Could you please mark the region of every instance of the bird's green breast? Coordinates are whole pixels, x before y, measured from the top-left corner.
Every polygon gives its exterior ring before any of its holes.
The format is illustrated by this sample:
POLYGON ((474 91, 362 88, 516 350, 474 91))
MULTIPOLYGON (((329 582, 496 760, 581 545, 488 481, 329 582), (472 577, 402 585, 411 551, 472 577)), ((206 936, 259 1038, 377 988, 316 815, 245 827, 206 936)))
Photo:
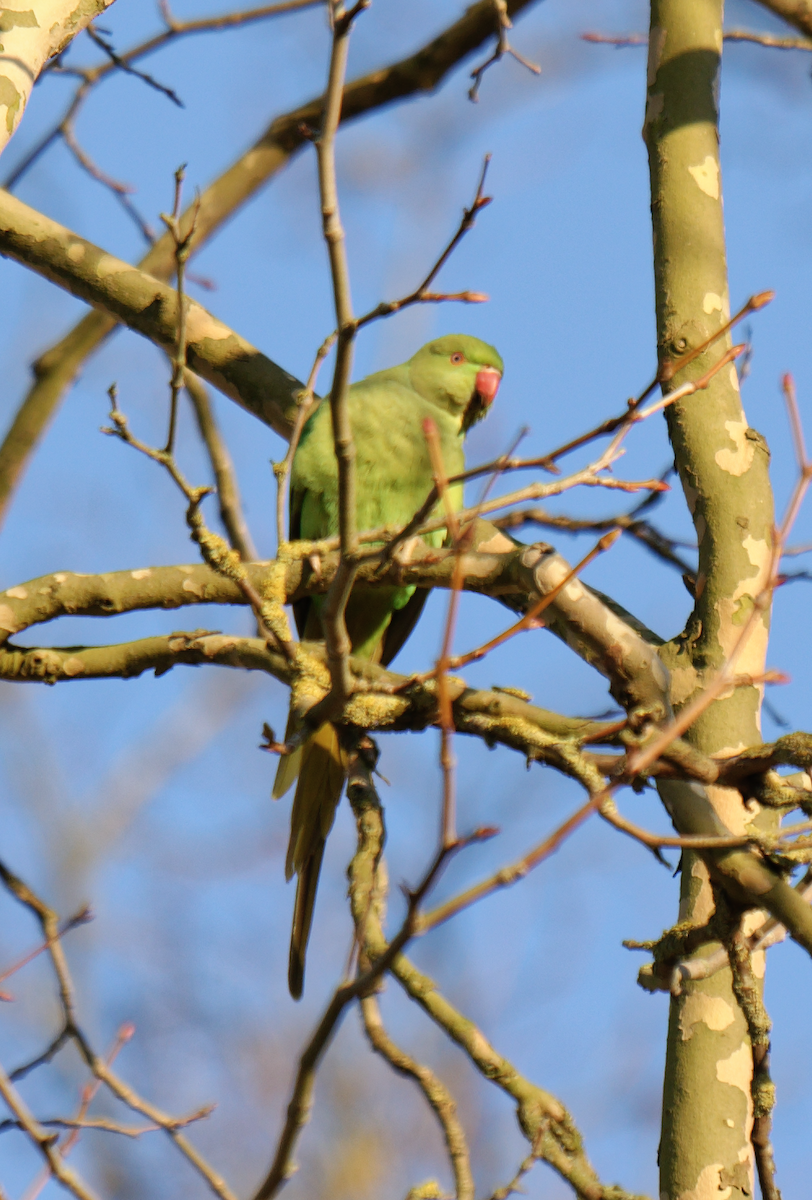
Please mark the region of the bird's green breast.
MULTIPOLYGON (((405 381, 402 367, 372 376, 351 388, 348 396, 349 412, 356 452, 357 526, 360 531, 386 525, 404 525, 422 504, 432 485, 432 471, 423 426, 424 418, 431 417, 438 429, 446 474, 451 475, 462 472, 464 463, 459 420, 414 392, 405 381)), ((310 541, 336 534, 338 527, 338 481, 329 404, 325 401, 306 425, 294 459, 291 482, 294 503, 301 503, 300 536, 310 541)))

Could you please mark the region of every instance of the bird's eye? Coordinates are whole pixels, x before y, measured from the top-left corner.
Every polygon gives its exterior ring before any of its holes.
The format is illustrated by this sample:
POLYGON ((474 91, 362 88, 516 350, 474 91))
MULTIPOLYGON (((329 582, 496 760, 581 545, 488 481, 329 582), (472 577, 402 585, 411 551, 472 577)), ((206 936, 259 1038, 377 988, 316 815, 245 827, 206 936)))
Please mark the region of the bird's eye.
POLYGON ((466 360, 463 354, 459 352, 455 352, 450 356, 450 360, 452 364, 457 365, 461 364, 466 360))

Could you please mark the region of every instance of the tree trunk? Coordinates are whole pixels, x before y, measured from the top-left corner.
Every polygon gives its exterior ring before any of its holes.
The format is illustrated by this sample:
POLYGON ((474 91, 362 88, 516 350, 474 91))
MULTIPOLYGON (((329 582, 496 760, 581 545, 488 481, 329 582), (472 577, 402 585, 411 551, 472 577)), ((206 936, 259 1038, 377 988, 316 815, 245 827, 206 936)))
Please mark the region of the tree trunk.
MULTIPOLYGON (((723 0, 652 0, 644 135, 649 153, 659 359, 665 363, 702 342, 729 317, 718 129, 718 94, 722 44, 723 0)), ((690 699, 730 653, 768 578, 773 518, 767 447, 762 437, 746 425, 735 367, 720 372, 706 390, 667 409, 669 432, 682 485, 693 517, 699 549, 699 569, 694 610, 684 632, 662 651, 672 674, 672 698, 676 709, 690 699)), ((729 969, 690 985, 671 1001, 660 1150, 661 1200, 742 1200, 753 1195, 751 1076, 752 1056, 746 1023, 733 992, 729 969)), ((733 753, 760 740, 760 688, 740 687, 709 707, 687 735, 704 753, 733 753)), ((706 866, 695 854, 684 855, 679 920, 701 925, 713 913, 714 902, 706 866)), ((755 815, 734 789, 708 787, 713 804, 729 829, 740 833, 755 815)), ((768 632, 766 619, 759 618, 736 669, 756 675, 763 671, 768 632)), ((676 383, 705 371, 730 341, 720 341, 677 376, 676 383)))

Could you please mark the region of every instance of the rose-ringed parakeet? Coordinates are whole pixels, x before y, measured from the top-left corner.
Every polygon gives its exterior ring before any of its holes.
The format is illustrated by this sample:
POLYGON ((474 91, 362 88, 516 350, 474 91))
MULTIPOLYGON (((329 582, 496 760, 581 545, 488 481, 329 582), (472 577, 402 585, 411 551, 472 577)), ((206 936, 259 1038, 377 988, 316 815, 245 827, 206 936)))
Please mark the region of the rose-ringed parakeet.
MULTIPOLYGON (((404 526, 425 501, 434 480, 424 430, 424 420, 431 417, 437 429, 446 473, 451 477, 464 469, 462 442, 470 426, 484 416, 497 391, 503 371, 502 359, 494 348, 468 335, 449 335, 426 344, 406 363, 374 374, 351 386, 347 400, 356 453, 357 529, 361 531, 385 526, 404 526)), ((298 774, 286 864, 286 877, 298 876, 289 961, 289 990, 295 999, 302 995, 305 957, 324 846, 343 789, 345 770, 336 727, 328 723, 315 732, 299 750, 280 760, 273 792, 274 798, 282 797, 298 774)), ((338 532, 338 482, 329 404, 323 402, 305 425, 292 464, 290 491, 290 539, 320 540, 338 532)), ((423 607, 428 592, 411 587, 355 585, 344 615, 354 655, 387 665, 406 641, 423 607)), ((293 608, 300 637, 308 641, 323 638, 320 615, 322 596, 298 601, 293 608)), ((442 545, 443 530, 425 536, 432 545, 442 545)), ((461 507, 463 491, 459 485, 451 491, 455 505, 461 507)))

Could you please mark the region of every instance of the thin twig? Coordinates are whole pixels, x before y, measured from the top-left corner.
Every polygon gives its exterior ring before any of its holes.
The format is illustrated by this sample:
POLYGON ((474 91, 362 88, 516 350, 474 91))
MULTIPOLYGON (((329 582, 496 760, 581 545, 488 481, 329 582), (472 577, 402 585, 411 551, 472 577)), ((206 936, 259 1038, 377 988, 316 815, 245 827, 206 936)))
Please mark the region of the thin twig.
MULTIPOLYGON (((60 926, 57 933, 57 937, 63 937, 72 930, 93 920, 93 913, 88 905, 83 905, 74 916, 66 919, 60 926)), ((49 944, 46 940, 19 959, 11 966, 0 973, 0 983, 4 982, 23 967, 49 948, 49 944)))
POLYGON ((487 154, 484 159, 474 198, 470 206, 464 209, 458 228, 421 283, 412 292, 398 300, 381 303, 356 321, 356 328, 360 328, 377 319, 388 316, 415 304, 427 302, 461 301, 468 303, 481 303, 489 299, 484 293, 468 291, 457 293, 433 293, 428 290, 439 272, 464 237, 474 226, 478 213, 492 202, 492 197, 484 195, 484 186, 491 155, 487 154))
POLYGON ((243 561, 256 561, 259 557, 249 530, 242 507, 238 482, 231 457, 214 415, 210 397, 203 381, 191 371, 187 369, 184 374, 184 386, 192 404, 200 433, 207 451, 215 479, 220 515, 231 545, 239 554, 243 561))
MULTIPOLYGON (((555 600, 566 587, 586 569, 598 556, 611 548, 621 534, 621 530, 617 529, 602 537, 593 549, 579 562, 569 570, 556 586, 539 598, 519 620, 480 646, 462 655, 446 658, 445 670, 457 670, 481 659, 493 650, 521 632, 541 627, 543 623, 540 619, 542 614, 555 600)), ((416 682, 425 682, 439 674, 436 666, 430 671, 410 677, 407 687, 416 682)))
MULTIPOLYGON (((60 1125, 71 1129, 72 1131, 59 1149, 63 1159, 68 1155, 80 1137, 80 1129, 88 1125, 87 1111, 101 1084, 98 1079, 92 1079, 82 1090, 79 1109, 76 1118, 59 1121, 43 1121, 44 1125, 60 1125)), ((121 1027, 114 1043, 106 1058, 108 1065, 113 1062, 122 1048, 132 1037, 135 1031, 135 1026, 129 1023, 121 1027)), ((36 1200, 52 1175, 52 1168, 48 1163, 26 1191, 22 1200, 36 1200)))
POLYGON ((322 611, 322 621, 331 681, 330 692, 312 711, 312 724, 320 724, 341 708, 353 689, 349 665, 351 645, 345 621, 345 611, 356 573, 357 525, 355 461, 355 447, 349 415, 348 395, 352 365, 355 334, 345 236, 341 223, 335 163, 335 141, 340 119, 350 34, 355 17, 369 5, 370 0, 362 0, 348 11, 341 0, 329 0, 333 35, 321 130, 316 146, 323 235, 328 252, 337 330, 336 355, 330 397, 334 449, 338 474, 338 524, 340 559, 335 579, 327 593, 322 611))
POLYGON ((250 579, 236 551, 230 549, 222 539, 207 528, 200 512, 201 500, 213 490, 208 486, 193 486, 186 479, 180 470, 172 453, 165 449, 153 448, 136 438, 129 429, 127 418, 118 406, 116 384, 107 389, 111 404, 110 418, 113 426, 102 428, 101 432, 115 437, 165 468, 187 501, 186 521, 193 539, 199 547, 206 563, 220 574, 233 581, 253 609, 260 635, 268 646, 281 651, 289 661, 296 655, 287 629, 278 631, 271 627, 269 613, 273 609, 263 599, 250 579))
POLYGON ((119 55, 112 46, 91 24, 87 27, 86 31, 91 40, 105 53, 114 67, 123 72, 139 79, 168 98, 177 106, 181 108, 185 107, 182 101, 174 90, 162 84, 150 75, 135 68, 131 65, 131 60, 119 55))
MULTIPOLYGON (((148 1133, 161 1131, 163 1127, 154 1123, 137 1126, 127 1126, 102 1117, 70 1118, 54 1117, 52 1118, 40 1118, 39 1122, 42 1126, 79 1132, 86 1129, 114 1133, 132 1138, 137 1138, 148 1133)), ((175 1124, 179 1129, 208 1116, 212 1110, 211 1105, 185 1117, 176 1119, 175 1124)), ((7 1119, 0 1122, 0 1133, 22 1128, 19 1121, 7 1119)), ((46 1182, 52 1172, 47 1168, 46 1182)), ((28 1200, 29 1192, 24 1199, 28 1200)))
MULTIPOLYGON (((49 955, 57 982, 66 1036, 76 1045, 81 1057, 95 1078, 104 1083, 114 1095, 128 1107, 144 1116, 165 1131, 185 1157, 205 1180, 212 1191, 222 1200, 237 1200, 225 1182, 179 1130, 186 1118, 173 1118, 142 1099, 133 1089, 116 1075, 102 1057, 96 1054, 78 1022, 73 984, 62 944, 58 937, 59 921, 57 913, 44 903, 38 895, 0 861, 0 880, 13 897, 31 912, 38 921, 49 947, 49 955)), ((46 1140, 56 1158, 46 1155, 56 1178, 63 1182, 67 1175, 73 1178, 73 1172, 62 1161, 61 1156, 51 1145, 56 1135, 40 1129, 39 1134, 46 1140)), ((15 1118, 33 1120, 25 1108, 23 1112, 9 1104, 15 1118)), ((82 1200, 95 1200, 91 1192, 74 1192, 82 1200)), ((12 1100, 16 1094, 9 1080, 4 1086, 11 1089, 12 1100)), ((0 1083, 8 1078, 0 1072, 0 1083)), ((0 1095, 7 1096, 0 1086, 0 1095)))
POLYGON ((271 1167, 253 1200, 269 1200, 277 1194, 291 1174, 293 1153, 302 1129, 308 1119, 317 1070, 348 1005, 360 996, 367 994, 418 930, 420 905, 450 857, 464 847, 491 835, 493 830, 479 830, 450 846, 444 846, 437 852, 419 885, 407 894, 407 912, 400 929, 383 954, 350 982, 340 985, 335 991, 301 1056, 283 1127, 271 1167))
POLYGON ((157 235, 130 198, 135 189, 130 185, 122 183, 100 169, 80 145, 76 137, 72 121, 65 120, 60 131, 64 142, 82 169, 92 178, 111 192, 114 197, 137 227, 148 246, 153 245, 157 235))
POLYGON ((169 426, 165 453, 172 456, 174 449, 179 395, 184 386, 187 367, 187 328, 188 306, 184 288, 185 282, 185 267, 191 252, 191 245, 196 225, 197 205, 193 211, 191 220, 183 231, 181 227, 181 211, 182 189, 185 173, 185 165, 179 167, 175 173, 174 205, 171 215, 161 214, 162 219, 174 243, 176 268, 177 326, 174 353, 171 359, 173 369, 170 384, 170 409, 169 426))
POLYGON ((0 1066, 0 1094, 21 1128, 44 1157, 52 1173, 64 1188, 79 1200, 97 1200, 96 1195, 73 1170, 64 1162, 55 1142, 58 1135, 47 1131, 36 1119, 10 1081, 4 1070, 0 1066))
MULTIPOLYGON (((739 29, 732 29, 723 32, 723 40, 729 42, 746 42, 781 50, 799 50, 808 52, 812 51, 812 40, 805 38, 780 37, 764 33, 739 29)), ((604 34, 597 32, 586 32, 581 35, 581 39, 591 43, 606 44, 621 48, 647 46, 649 39, 647 34, 639 33, 620 35, 604 34)))
POLYGON ((508 39, 508 31, 513 27, 508 14, 506 0, 492 0, 497 24, 497 43, 493 54, 479 66, 472 71, 471 76, 473 83, 468 93, 470 101, 477 102, 480 85, 484 75, 489 68, 507 54, 511 56, 524 67, 534 74, 539 75, 542 68, 518 53, 511 45, 508 39))
POLYGON ((337 338, 337 333, 332 333, 326 338, 317 351, 305 388, 297 397, 297 413, 286 454, 282 462, 274 465, 277 491, 276 500, 277 546, 287 541, 284 524, 284 506, 287 483, 303 428, 315 404, 315 388, 320 368, 337 338))
POLYGON ((473 1200, 475 1191, 466 1136, 456 1111, 456 1104, 449 1090, 430 1068, 416 1060, 393 1041, 384 1027, 377 998, 371 994, 361 998, 360 1005, 365 1032, 373 1049, 398 1073, 414 1080, 438 1120, 447 1149, 455 1181, 455 1200, 473 1200))
POLYGON ((425 418, 423 428, 436 489, 442 504, 455 555, 455 563, 440 654, 434 670, 437 679, 438 695, 438 711, 441 735, 440 750, 440 763, 443 781, 440 832, 442 846, 451 845, 456 841, 456 819, 455 760, 453 752, 454 725, 452 708, 448 685, 448 668, 462 585, 461 556, 463 546, 460 530, 449 489, 437 426, 431 418, 425 418))

